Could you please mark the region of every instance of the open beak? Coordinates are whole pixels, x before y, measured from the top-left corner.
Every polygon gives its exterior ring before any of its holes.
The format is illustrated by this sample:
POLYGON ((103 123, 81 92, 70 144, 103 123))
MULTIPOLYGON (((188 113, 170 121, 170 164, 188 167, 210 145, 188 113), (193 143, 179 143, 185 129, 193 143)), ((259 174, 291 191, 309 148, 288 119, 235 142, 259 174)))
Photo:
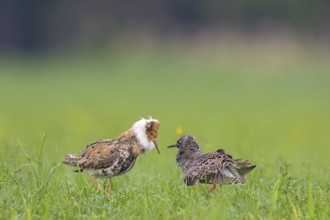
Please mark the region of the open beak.
POLYGON ((160 153, 157 142, 154 138, 154 140, 152 140, 158 152, 159 155, 160 153))
POLYGON ((166 148, 169 148, 178 147, 177 144, 173 144, 175 145, 171 145, 166 148))

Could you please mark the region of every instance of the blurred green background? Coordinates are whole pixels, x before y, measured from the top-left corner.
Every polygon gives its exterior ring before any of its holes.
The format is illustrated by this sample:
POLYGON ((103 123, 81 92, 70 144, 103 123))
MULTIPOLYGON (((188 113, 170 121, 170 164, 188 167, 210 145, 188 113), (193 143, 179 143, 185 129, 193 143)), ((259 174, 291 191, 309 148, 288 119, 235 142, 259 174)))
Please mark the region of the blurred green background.
MULTIPOLYGON (((261 173, 268 178, 278 175, 284 163, 289 164, 290 171, 296 175, 323 175, 328 180, 330 144, 330 85, 329 1, 264 2, 260 1, 217 3, 210 1, 165 1, 143 2, 39 1, 1 1, 0 14, 5 18, 0 21, 0 152, 3 166, 24 166, 26 158, 21 155, 30 155, 32 159, 38 157, 43 138, 47 134, 44 150, 44 164, 50 167, 62 160, 64 154, 79 152, 90 142, 104 138, 112 138, 128 128, 141 117, 151 116, 160 120, 161 124, 159 137, 160 155, 153 152, 141 158, 127 177, 120 177, 118 182, 141 175, 162 175, 181 184, 180 173, 175 164, 175 152, 164 148, 176 141, 181 134, 189 133, 195 136, 200 143, 204 152, 223 148, 236 157, 244 156, 259 168, 261 173)), ((73 181, 70 168, 61 166, 57 177, 73 181)), ((25 169, 17 168, 23 177, 30 175, 25 169)), ((2 192, 3 199, 9 196, 2 192)))
POLYGON ((180 136, 176 132, 176 127, 183 127, 183 132, 195 135, 207 148, 228 147, 235 153, 246 154, 250 152, 254 160, 276 160, 277 155, 300 164, 306 162, 329 166, 324 157, 329 150, 329 80, 330 54, 328 36, 329 9, 330 4, 326 1, 288 3, 283 1, 265 3, 261 1, 224 3, 189 1, 178 2, 170 1, 142 2, 138 3, 74 1, 2 1, 0 9, 4 18, 0 24, 1 39, 0 84, 1 103, 0 114, 0 137, 3 149, 19 139, 34 149, 40 134, 48 133, 49 150, 58 152, 53 156, 59 161, 64 153, 79 151, 83 146, 96 139, 114 137, 141 117, 153 116, 161 121, 160 144, 162 148, 174 142, 180 136))
POLYGON ((161 121, 159 141, 164 153, 168 150, 163 147, 175 142, 178 137, 176 127, 183 127, 183 133, 192 133, 205 145, 211 149, 228 146, 233 151, 244 155, 250 152, 257 161, 268 156, 268 160, 281 156, 300 163, 316 161, 321 164, 328 163, 324 156, 328 150, 329 114, 330 106, 329 99, 330 93, 328 72, 330 64, 326 58, 309 50, 303 51, 289 51, 280 47, 281 52, 266 51, 263 55, 256 46, 245 46, 243 51, 236 51, 235 46, 224 49, 215 44, 205 44, 196 50, 196 44, 182 47, 182 43, 163 47, 149 45, 152 49, 139 48, 117 55, 71 55, 36 57, 3 61, 0 68, 2 73, 0 85, 1 100, 0 135, 2 142, 16 142, 16 137, 28 144, 36 142, 41 134, 47 131, 50 144, 61 154, 54 154, 59 161, 63 154, 69 151, 77 151, 90 142, 98 139, 114 137, 131 126, 133 122, 142 117, 153 116, 161 121))

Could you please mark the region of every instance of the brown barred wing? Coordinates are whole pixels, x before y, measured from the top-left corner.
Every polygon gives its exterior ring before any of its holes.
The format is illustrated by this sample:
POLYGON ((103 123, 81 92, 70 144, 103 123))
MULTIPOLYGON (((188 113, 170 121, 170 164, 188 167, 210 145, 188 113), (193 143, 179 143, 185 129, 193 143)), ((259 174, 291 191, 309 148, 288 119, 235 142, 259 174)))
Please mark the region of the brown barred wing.
POLYGON ((108 148, 112 146, 115 147, 116 143, 116 140, 112 139, 103 139, 90 144, 86 146, 86 147, 80 155, 82 157, 88 157, 96 151, 100 151, 98 150, 103 149, 108 148))
POLYGON ((223 185, 238 184, 242 184, 246 181, 244 177, 239 174, 235 168, 231 166, 227 167, 220 168, 217 166, 205 167, 207 166, 201 166, 197 167, 197 166, 189 169, 185 175, 184 180, 185 183, 190 186, 195 184, 199 182, 201 183, 210 184, 218 184, 223 185))
POLYGON ((84 166, 89 163, 87 161, 91 158, 93 158, 92 154, 93 155, 94 155, 101 149, 103 149, 110 145, 114 141, 112 140, 101 140, 88 145, 87 145, 83 152, 78 154, 71 154, 65 155, 65 157, 63 161, 62 162, 67 165, 78 167, 84 167, 84 166))
POLYGON ((119 158, 121 154, 121 152, 120 143, 110 140, 103 140, 94 143, 88 146, 82 154, 82 158, 77 162, 79 162, 79 166, 83 169, 101 169, 110 167, 119 162, 119 158))
POLYGON ((224 150, 220 149, 220 150, 203 155, 195 160, 192 165, 185 174, 184 181, 187 185, 193 185, 199 182, 201 183, 214 184, 222 184, 220 185, 229 184, 240 184, 245 183, 245 178, 237 172, 236 163, 232 158, 231 155, 226 154, 224 150))

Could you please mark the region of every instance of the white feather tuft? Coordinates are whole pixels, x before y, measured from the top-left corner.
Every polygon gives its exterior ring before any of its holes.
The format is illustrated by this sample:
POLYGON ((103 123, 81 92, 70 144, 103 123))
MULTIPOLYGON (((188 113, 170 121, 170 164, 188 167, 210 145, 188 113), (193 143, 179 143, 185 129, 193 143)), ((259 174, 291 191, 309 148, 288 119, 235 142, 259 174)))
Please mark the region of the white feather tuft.
POLYGON ((149 119, 140 118, 142 119, 134 123, 132 127, 133 131, 144 150, 149 151, 155 148, 155 143, 154 145, 153 141, 149 140, 146 134, 146 124, 153 121, 156 122, 160 122, 156 119, 153 119, 153 118, 149 116, 149 119))

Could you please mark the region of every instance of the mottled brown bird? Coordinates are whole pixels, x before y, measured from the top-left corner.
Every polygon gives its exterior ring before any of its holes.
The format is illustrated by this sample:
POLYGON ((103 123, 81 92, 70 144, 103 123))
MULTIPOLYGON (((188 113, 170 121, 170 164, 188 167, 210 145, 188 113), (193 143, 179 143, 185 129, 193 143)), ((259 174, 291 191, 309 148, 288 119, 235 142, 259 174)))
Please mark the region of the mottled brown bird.
POLYGON ((222 149, 217 150, 217 151, 204 154, 200 151, 200 148, 194 137, 189 135, 185 135, 180 138, 177 143, 168 147, 168 148, 175 147, 180 148, 176 157, 176 161, 178 165, 184 173, 184 182, 189 186, 195 185, 196 183, 213 184, 212 188, 208 192, 213 191, 216 187, 217 184, 221 185, 238 184, 242 184, 246 182, 244 176, 257 166, 251 164, 249 161, 242 158, 237 159, 233 159, 231 155, 224 153, 226 152, 222 149))
POLYGON ((134 123, 132 127, 114 139, 108 139, 100 140, 88 145, 82 153, 76 154, 70 154, 66 155, 63 161, 64 164, 80 168, 74 172, 86 172, 93 176, 93 183, 99 190, 107 194, 105 190, 96 183, 96 177, 108 177, 111 186, 111 179, 112 177, 124 174, 132 168, 138 156, 151 150, 156 147, 159 154, 159 151, 157 143, 158 130, 160 125, 159 121, 150 117, 149 119, 142 119, 134 123))

